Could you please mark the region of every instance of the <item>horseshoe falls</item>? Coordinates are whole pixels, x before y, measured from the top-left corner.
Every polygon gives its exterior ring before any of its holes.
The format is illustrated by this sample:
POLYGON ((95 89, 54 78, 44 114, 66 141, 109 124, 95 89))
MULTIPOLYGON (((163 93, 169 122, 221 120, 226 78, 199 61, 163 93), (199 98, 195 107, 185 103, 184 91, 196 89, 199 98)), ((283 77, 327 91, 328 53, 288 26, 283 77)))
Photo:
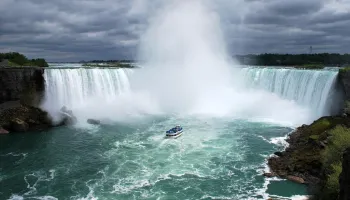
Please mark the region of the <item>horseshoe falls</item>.
MULTIPOLYGON (((265 199, 272 197, 291 199, 300 199, 308 193, 303 186, 284 180, 264 178, 261 174, 267 170, 266 157, 284 147, 283 138, 295 127, 278 123, 278 118, 262 119, 235 116, 213 117, 206 115, 171 114, 162 112, 147 95, 141 92, 134 94, 133 78, 139 69, 123 69, 59 68, 45 70, 46 90, 46 100, 44 106, 50 113, 64 105, 70 108, 78 116, 79 124, 73 127, 60 127, 50 130, 33 134, 17 135, 2 141, 9 145, 3 144, 0 153, 2 162, 0 174, 1 189, 0 194, 1 199, 265 199), (185 130, 184 135, 175 140, 164 139, 164 131, 177 124, 183 126, 185 130), (95 126, 84 123, 87 118, 102 119, 103 124, 95 126)), ((304 118, 300 114, 309 114, 310 121, 330 112, 327 104, 335 91, 336 71, 318 70, 313 71, 291 69, 246 67, 240 69, 241 76, 245 77, 244 90, 263 91, 279 98, 269 98, 271 106, 265 112, 276 112, 273 107, 283 101, 292 101, 297 104, 281 104, 292 108, 305 107, 309 111, 287 115, 292 122, 297 117, 304 118)), ((278 114, 282 115, 291 108, 285 107, 278 114)), ((265 115, 272 117, 276 115, 265 115)))
MULTIPOLYGON (((123 69, 109 68, 99 69, 79 68, 73 69, 63 68, 46 70, 44 75, 46 80, 46 100, 43 107, 52 113, 58 110, 64 105, 76 111, 77 116, 81 116, 82 120, 86 120, 85 116, 101 118, 116 118, 115 113, 127 112, 128 114, 145 113, 151 114, 160 113, 158 106, 153 102, 150 97, 132 90, 131 79, 136 70, 142 71, 142 69, 123 69)), ((308 110, 306 119, 303 123, 311 122, 316 119, 322 116, 329 115, 337 111, 331 106, 337 103, 334 98, 337 98, 338 92, 336 86, 337 71, 327 70, 306 70, 275 68, 244 67, 240 69, 240 74, 244 79, 244 83, 242 87, 246 90, 262 90, 276 95, 281 99, 296 103, 300 107, 308 110)), ((240 102, 235 102, 235 105, 246 106, 240 102)), ((237 118, 247 118, 244 116, 234 116, 237 118)), ((298 125, 299 120, 292 125, 298 125)), ((275 110, 272 105, 271 111, 275 110)), ((293 122, 295 119, 288 119, 293 122)))
POLYGON ((227 50, 225 38, 220 25, 221 20, 210 1, 191 0, 161 3, 156 10, 151 9, 146 30, 140 35, 137 54, 142 68, 131 69, 74 67, 66 64, 51 66, 44 69, 45 93, 41 108, 47 111, 54 120, 59 120, 58 110, 65 105, 78 119, 77 125, 56 127, 52 129, 33 133, 6 135, 0 138, 0 199, 23 200, 41 199, 56 200, 85 200, 136 199, 157 200, 266 199, 270 198, 287 199, 301 199, 308 194, 304 186, 284 180, 263 177, 262 173, 267 170, 266 159, 275 152, 284 148, 286 135, 299 125, 309 123, 321 116, 335 112, 338 96, 336 80, 337 72, 332 70, 302 70, 292 69, 240 67, 231 57, 227 50), (165 132, 176 125, 181 125, 184 131, 182 136, 176 139, 165 139, 165 132), (87 123, 87 119, 101 120, 101 125, 92 125, 87 123))

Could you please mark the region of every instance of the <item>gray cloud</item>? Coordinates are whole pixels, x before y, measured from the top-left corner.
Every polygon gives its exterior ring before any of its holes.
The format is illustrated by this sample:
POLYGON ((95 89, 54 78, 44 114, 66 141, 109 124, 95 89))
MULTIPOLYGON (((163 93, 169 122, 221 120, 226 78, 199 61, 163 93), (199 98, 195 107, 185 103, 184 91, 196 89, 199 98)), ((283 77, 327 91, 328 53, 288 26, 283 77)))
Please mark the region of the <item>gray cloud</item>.
POLYGON ((267 10, 273 14, 287 16, 294 16, 307 15, 311 13, 317 12, 321 9, 323 5, 322 2, 324 1, 316 0, 306 0, 308 1, 302 0, 285 1, 281 0, 283 1, 275 1, 269 5, 267 6, 267 10))
MULTIPOLYGON (((34 0, 21 1, 11 0, 0 0, 0 51, 18 51, 30 57, 43 57, 50 61, 73 61, 97 59, 131 59, 135 58, 139 37, 147 27, 148 20, 160 8, 170 1, 152 0, 135 0, 131 1, 115 0, 34 0)), ((350 45, 350 0, 344 0, 245 0, 217 0, 213 4, 213 0, 208 0, 211 9, 217 12, 221 19, 221 25, 231 54, 262 53, 266 52, 275 53, 305 53, 311 44, 316 52, 336 52, 343 53, 347 52, 350 45)))

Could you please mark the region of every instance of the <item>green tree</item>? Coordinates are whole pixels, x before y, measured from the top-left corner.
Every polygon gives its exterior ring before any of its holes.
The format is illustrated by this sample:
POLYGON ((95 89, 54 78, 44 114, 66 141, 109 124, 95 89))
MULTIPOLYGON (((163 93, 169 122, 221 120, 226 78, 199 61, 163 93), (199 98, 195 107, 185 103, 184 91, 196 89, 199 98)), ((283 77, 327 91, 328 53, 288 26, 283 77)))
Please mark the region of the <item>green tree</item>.
POLYGON ((7 53, 0 53, 0 61, 4 60, 5 59, 9 61, 11 66, 33 66, 44 67, 48 67, 48 65, 44 58, 31 59, 30 61, 26 56, 17 52, 9 52, 7 53))

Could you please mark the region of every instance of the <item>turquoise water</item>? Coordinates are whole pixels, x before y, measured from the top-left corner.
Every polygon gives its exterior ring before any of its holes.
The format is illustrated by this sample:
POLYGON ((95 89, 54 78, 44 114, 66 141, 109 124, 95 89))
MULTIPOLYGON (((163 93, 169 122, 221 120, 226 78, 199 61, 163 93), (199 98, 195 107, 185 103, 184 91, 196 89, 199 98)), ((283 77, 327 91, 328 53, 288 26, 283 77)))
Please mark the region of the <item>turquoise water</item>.
POLYGON ((117 123, 95 126, 85 124, 74 127, 61 127, 42 132, 23 134, 5 135, 0 137, 0 157, 1 161, 0 170, 0 199, 178 199, 267 199, 267 193, 274 195, 290 197, 294 195, 305 194, 305 188, 300 185, 282 181, 273 182, 267 187, 268 182, 261 174, 266 167, 266 158, 275 151, 280 150, 283 145, 277 142, 292 129, 271 124, 224 118, 209 118, 165 116, 144 118, 136 123, 117 123), (175 124, 181 124, 185 131, 183 135, 177 139, 164 139, 164 131, 175 124))

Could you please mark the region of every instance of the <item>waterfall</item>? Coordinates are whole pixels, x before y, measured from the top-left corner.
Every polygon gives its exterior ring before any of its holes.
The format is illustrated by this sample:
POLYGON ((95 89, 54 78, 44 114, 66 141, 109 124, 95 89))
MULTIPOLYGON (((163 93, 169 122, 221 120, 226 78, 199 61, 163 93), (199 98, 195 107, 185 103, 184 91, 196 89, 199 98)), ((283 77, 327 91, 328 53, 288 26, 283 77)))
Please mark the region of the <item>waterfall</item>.
POLYGON ((126 93, 130 90, 130 85, 128 76, 133 72, 132 69, 127 69, 105 68, 101 69, 97 68, 57 68, 53 69, 47 69, 44 74, 45 82, 45 100, 42 106, 43 108, 52 114, 58 110, 63 106, 67 106, 68 108, 73 110, 86 107, 95 104, 104 104, 113 102, 120 96, 126 93))
POLYGON ((248 87, 258 88, 263 89, 276 94, 284 99, 292 100, 303 106, 311 108, 317 118, 318 117, 331 114, 331 105, 327 105, 333 103, 328 101, 336 92, 336 84, 335 84, 338 71, 328 70, 308 70, 288 68, 266 68, 248 67, 242 69, 245 83, 248 87))
MULTIPOLYGON (((224 109, 229 106, 223 106, 222 104, 231 104, 235 110, 231 111, 237 117, 244 117, 273 118, 275 121, 284 116, 283 121, 292 121, 298 123, 305 118, 308 122, 323 116, 332 114, 333 104, 339 104, 333 99, 337 92, 336 83, 337 71, 327 70, 306 70, 275 68, 265 68, 247 67, 240 70, 240 75, 243 79, 247 94, 244 91, 231 94, 230 90, 225 91, 229 95, 227 101, 221 102, 214 98, 202 97, 197 98, 203 99, 202 104, 198 104, 196 110, 207 109, 224 109), (303 108, 308 110, 309 114, 304 114, 298 109, 303 108), (259 91, 267 91, 270 95, 255 93, 259 91), (272 94, 277 95, 280 100, 276 99, 272 94), (283 101, 294 102, 293 105, 283 101), (295 108, 294 103, 299 106, 295 108)), ((138 113, 152 114, 161 112, 165 112, 159 106, 159 99, 155 98, 146 91, 145 93, 132 89, 131 77, 138 78, 133 76, 134 69, 100 68, 56 68, 52 69, 46 69, 44 74, 45 82, 45 100, 42 107, 52 115, 59 110, 62 106, 66 106, 71 109, 82 119, 87 117, 106 118, 122 118, 138 113)))

